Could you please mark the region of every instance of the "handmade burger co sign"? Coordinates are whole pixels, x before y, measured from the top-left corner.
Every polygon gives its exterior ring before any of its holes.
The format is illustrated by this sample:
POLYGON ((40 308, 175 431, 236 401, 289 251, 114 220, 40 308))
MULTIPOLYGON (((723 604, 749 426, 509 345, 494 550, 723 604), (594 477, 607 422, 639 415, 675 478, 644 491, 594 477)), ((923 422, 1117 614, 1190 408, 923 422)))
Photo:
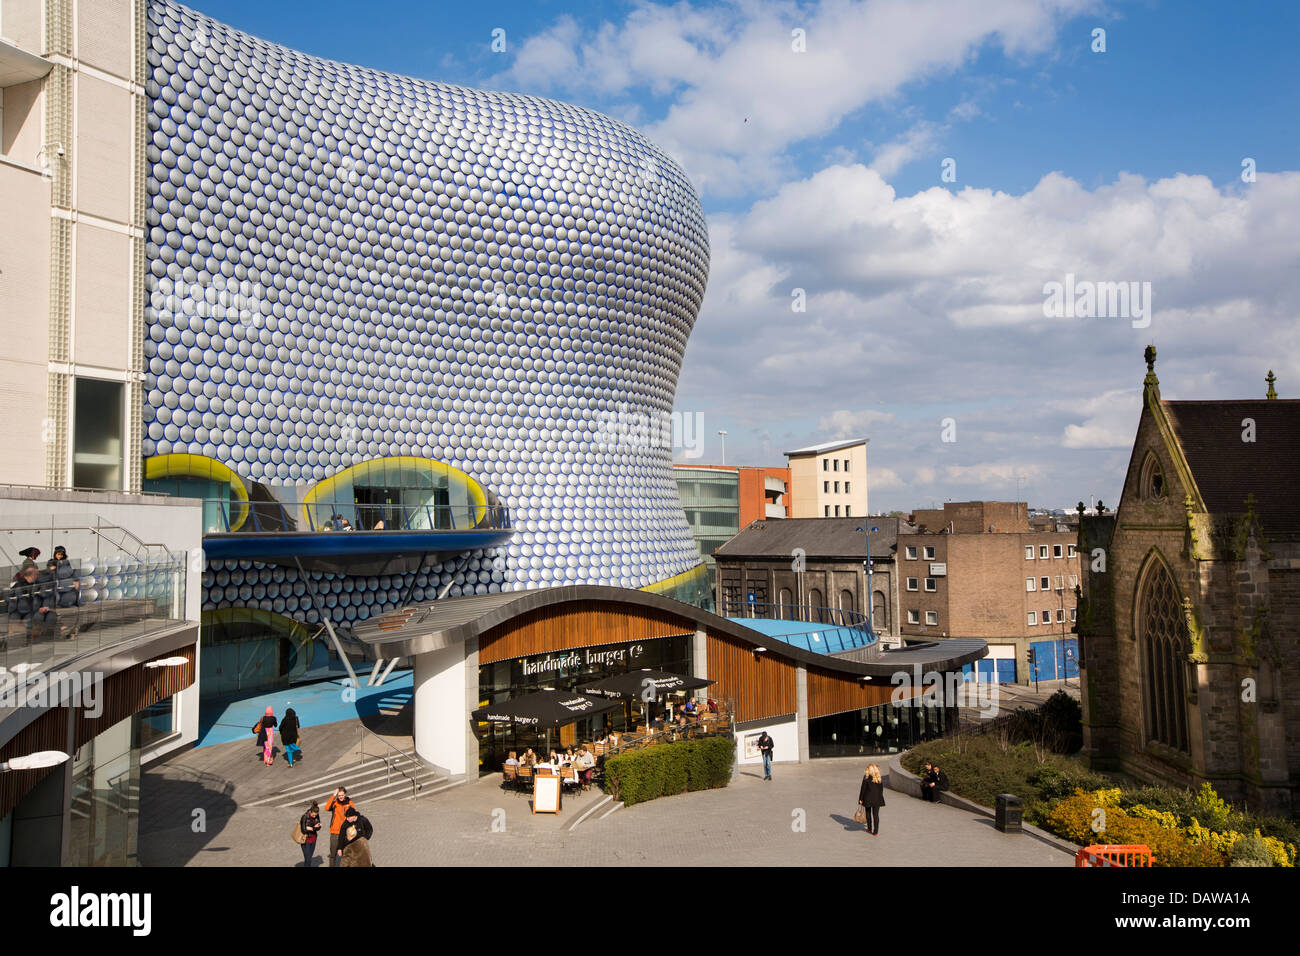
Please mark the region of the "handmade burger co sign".
POLYGON ((521 662, 523 676, 530 676, 552 672, 574 671, 583 667, 603 666, 626 663, 636 660, 644 653, 642 644, 621 645, 623 646, 589 648, 558 655, 549 654, 539 659, 523 658, 521 662))

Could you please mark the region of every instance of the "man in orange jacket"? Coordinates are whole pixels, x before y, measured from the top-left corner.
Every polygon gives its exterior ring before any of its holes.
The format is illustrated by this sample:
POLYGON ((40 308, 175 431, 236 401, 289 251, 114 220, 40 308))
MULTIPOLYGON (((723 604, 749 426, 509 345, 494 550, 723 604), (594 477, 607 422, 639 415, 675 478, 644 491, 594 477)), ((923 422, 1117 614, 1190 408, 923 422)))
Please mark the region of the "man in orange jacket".
POLYGON ((332 812, 330 831, 330 866, 334 867, 339 865, 338 853, 341 830, 348 810, 356 806, 350 802, 345 787, 339 787, 324 807, 325 811, 332 812))

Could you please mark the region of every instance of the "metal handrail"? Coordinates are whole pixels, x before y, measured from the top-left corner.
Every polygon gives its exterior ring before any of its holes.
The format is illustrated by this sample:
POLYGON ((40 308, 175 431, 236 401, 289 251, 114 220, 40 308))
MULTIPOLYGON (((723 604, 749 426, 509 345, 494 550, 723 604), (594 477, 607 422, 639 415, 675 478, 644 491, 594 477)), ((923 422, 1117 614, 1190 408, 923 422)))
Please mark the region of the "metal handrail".
POLYGON ((242 501, 223 498, 200 499, 206 507, 216 507, 220 527, 204 531, 209 534, 290 533, 407 532, 430 533, 452 531, 507 530, 511 527, 506 509, 503 505, 369 504, 352 501, 242 501), (384 528, 369 528, 351 525, 351 520, 367 510, 384 516, 384 528), (247 514, 239 528, 232 530, 232 510, 246 509, 247 514), (332 517, 336 514, 348 519, 349 527, 334 527, 332 517))
POLYGON ((856 649, 874 644, 879 638, 871 631, 868 619, 858 612, 844 609, 810 605, 774 604, 763 602, 722 601, 718 614, 736 620, 755 619, 789 621, 809 624, 807 631, 770 635, 775 639, 800 646, 807 650, 824 653, 856 649), (861 635, 858 642, 844 640, 846 630, 861 635), (821 643, 820 635, 827 635, 823 647, 815 647, 813 643, 821 643), (809 639, 809 635, 819 636, 817 641, 809 639), (839 643, 837 647, 832 647, 831 643, 839 643), (798 638, 804 638, 801 645, 798 638), (833 642, 832 637, 839 638, 833 642))
MULTIPOLYGON (((370 731, 363 725, 358 725, 360 742, 357 755, 384 759, 386 766, 386 786, 391 784, 391 772, 393 768, 393 759, 386 754, 371 754, 364 750, 365 738, 367 734, 374 738, 387 747, 399 758, 412 762, 420 771, 425 768, 407 754, 396 748, 392 744, 370 731)), ((418 772, 415 778, 399 765, 396 769, 412 783, 412 797, 416 799, 423 786, 418 780, 418 772)))

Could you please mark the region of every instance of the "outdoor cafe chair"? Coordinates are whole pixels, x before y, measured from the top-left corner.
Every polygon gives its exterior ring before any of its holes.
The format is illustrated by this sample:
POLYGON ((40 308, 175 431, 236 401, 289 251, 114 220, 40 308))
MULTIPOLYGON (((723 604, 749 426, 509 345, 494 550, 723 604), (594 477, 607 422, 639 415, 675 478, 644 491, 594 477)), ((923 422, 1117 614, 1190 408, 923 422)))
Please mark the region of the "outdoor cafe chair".
POLYGON ((503 774, 503 786, 508 789, 517 789, 518 777, 516 765, 503 764, 502 772, 503 774))
POLYGON ((531 786, 533 778, 533 768, 527 765, 520 765, 517 774, 517 783, 520 790, 524 791, 531 786))

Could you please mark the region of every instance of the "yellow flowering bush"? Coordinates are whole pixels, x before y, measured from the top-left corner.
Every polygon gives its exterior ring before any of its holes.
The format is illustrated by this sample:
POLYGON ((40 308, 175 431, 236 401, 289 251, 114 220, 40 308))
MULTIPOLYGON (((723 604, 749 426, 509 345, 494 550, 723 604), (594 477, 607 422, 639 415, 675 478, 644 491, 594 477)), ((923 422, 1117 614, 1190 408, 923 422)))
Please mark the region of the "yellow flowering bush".
POLYGON ((1161 811, 1140 804, 1130 807, 1126 812, 1133 816, 1153 821, 1163 828, 1176 830, 1180 828, 1178 817, 1173 813, 1161 811))

